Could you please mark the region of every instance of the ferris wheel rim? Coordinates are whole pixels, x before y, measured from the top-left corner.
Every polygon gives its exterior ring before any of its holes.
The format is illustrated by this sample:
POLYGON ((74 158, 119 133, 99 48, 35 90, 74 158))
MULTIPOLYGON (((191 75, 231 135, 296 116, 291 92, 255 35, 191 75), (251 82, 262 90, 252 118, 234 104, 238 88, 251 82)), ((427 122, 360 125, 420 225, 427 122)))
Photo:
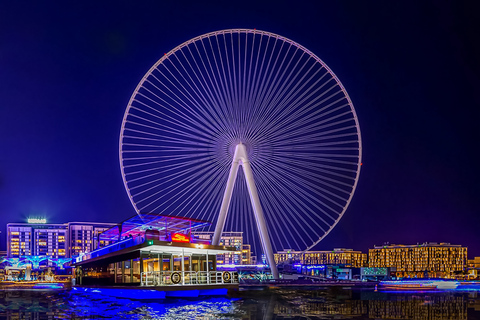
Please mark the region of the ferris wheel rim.
POLYGON ((129 187, 123 162, 123 143, 125 127, 132 104, 139 91, 143 88, 145 82, 154 70, 178 51, 187 46, 198 41, 215 36, 235 33, 242 34, 256 34, 277 39, 293 45, 307 54, 323 67, 332 77, 340 88, 350 108, 355 125, 358 143, 358 160, 356 166, 356 172, 351 191, 349 196, 341 212, 335 221, 321 237, 303 251, 307 251, 316 246, 321 241, 331 232, 341 219, 350 205, 352 199, 357 187, 362 164, 362 143, 361 132, 357 114, 352 101, 349 95, 341 81, 325 62, 312 52, 303 46, 288 38, 274 33, 255 29, 237 28, 232 29, 225 29, 211 32, 200 35, 184 42, 163 55, 145 74, 141 79, 132 94, 127 105, 122 122, 119 139, 119 160, 123 183, 128 196, 137 214, 142 214, 134 200, 134 197, 129 187))

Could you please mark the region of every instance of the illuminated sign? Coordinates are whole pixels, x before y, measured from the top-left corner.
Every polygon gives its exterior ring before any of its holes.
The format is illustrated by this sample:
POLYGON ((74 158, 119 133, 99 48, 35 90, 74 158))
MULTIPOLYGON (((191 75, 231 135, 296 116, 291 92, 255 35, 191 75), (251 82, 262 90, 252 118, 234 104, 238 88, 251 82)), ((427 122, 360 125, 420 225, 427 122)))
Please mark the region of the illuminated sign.
POLYGON ((305 267, 309 270, 312 269, 325 269, 325 265, 309 265, 305 267))
POLYGON ((171 240, 174 242, 181 242, 188 243, 190 242, 190 238, 186 235, 179 233, 173 233, 172 236, 171 240))
POLYGON ((33 224, 43 224, 47 223, 47 220, 44 218, 28 218, 27 221, 28 223, 33 224))
POLYGON ((384 276, 388 275, 388 270, 387 268, 375 267, 364 267, 366 268, 361 268, 361 274, 364 275, 369 276, 367 275, 376 276, 384 276))

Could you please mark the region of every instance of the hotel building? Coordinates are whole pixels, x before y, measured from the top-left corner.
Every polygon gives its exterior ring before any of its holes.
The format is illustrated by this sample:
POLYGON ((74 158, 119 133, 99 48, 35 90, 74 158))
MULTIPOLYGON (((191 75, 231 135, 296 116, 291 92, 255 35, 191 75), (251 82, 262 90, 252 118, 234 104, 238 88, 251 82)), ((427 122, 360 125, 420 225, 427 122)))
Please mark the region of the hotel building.
POLYGON ((392 245, 374 246, 374 248, 369 250, 369 267, 395 268, 397 277, 451 277, 456 273, 464 271, 467 266, 467 248, 460 245, 452 245, 448 243, 425 243, 414 245, 392 245))
POLYGON ((11 258, 27 256, 47 256, 51 258, 68 258, 80 255, 79 254, 93 251, 97 245, 97 240, 99 233, 110 228, 117 224, 81 222, 73 222, 61 224, 48 224, 40 220, 35 220, 35 222, 29 223, 11 223, 7 224, 7 257, 11 258))
POLYGON ((340 265, 351 268, 359 268, 367 266, 367 254, 363 253, 360 251, 355 251, 351 249, 337 248, 331 251, 308 251, 304 252, 291 250, 278 251, 275 255, 275 260, 277 264, 288 262, 297 263, 304 265, 340 265))
MULTIPOLYGON (((252 258, 251 249, 250 245, 243 244, 243 232, 223 232, 219 242, 221 246, 233 247, 237 250, 231 253, 221 254, 217 255, 217 265, 248 265, 252 264, 252 258)), ((213 237, 214 232, 192 232, 193 237, 207 241, 211 241, 213 237)))
POLYGON ((67 226, 63 224, 37 224, 11 223, 7 225, 7 256, 10 258, 26 256, 48 256, 52 258, 66 257, 66 244, 67 226))
POLYGON ((117 225, 116 224, 108 223, 77 222, 70 222, 67 224, 68 234, 68 257, 74 257, 80 254, 86 253, 90 252, 94 250, 98 247, 102 247, 110 243, 99 239, 99 234, 106 230, 107 230, 117 225))

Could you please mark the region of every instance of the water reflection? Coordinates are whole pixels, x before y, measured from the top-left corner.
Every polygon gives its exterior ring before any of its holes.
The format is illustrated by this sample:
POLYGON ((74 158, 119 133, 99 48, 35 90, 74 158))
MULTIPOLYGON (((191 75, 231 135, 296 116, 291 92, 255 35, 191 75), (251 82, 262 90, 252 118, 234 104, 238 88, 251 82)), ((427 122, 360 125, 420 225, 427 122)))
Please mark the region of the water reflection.
POLYGON ((189 300, 182 299, 152 300, 142 300, 124 299, 96 294, 56 290, 58 291, 0 291, 0 319, 150 319, 286 319, 411 319, 426 320, 469 319, 480 320, 480 298, 477 292, 460 292, 456 291, 415 293, 377 292, 370 290, 354 290, 338 288, 329 288, 322 290, 275 290, 243 291, 229 297, 189 300))

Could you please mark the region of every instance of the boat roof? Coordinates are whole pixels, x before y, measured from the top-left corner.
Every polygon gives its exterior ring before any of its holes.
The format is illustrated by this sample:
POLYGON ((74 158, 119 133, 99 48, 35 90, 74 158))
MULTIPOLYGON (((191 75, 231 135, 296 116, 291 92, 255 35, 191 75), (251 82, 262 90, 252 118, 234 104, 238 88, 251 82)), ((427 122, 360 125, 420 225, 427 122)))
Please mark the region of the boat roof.
POLYGON ((125 237, 142 235, 145 234, 146 230, 156 230, 162 233, 178 233, 189 234, 192 230, 205 227, 211 224, 210 222, 201 220, 182 217, 169 216, 152 213, 140 213, 126 220, 111 228, 106 230, 100 234, 100 241, 111 241, 118 240, 125 237))

